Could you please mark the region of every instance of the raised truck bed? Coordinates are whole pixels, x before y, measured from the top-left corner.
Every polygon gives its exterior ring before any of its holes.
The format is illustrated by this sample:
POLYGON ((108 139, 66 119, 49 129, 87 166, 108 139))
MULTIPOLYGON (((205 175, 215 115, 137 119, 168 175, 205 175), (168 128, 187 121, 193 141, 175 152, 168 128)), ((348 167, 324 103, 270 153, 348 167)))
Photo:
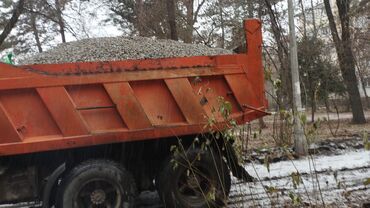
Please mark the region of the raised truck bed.
MULTIPOLYGON (((210 117, 216 117, 216 123, 213 130, 223 130, 226 126, 225 120, 219 113, 212 110, 218 106, 218 100, 221 96, 232 105, 230 118, 235 119, 239 125, 266 115, 267 102, 265 98, 261 51, 262 38, 260 21, 248 19, 245 23, 247 53, 243 54, 178 58, 95 62, 14 66, 0 63, 0 203, 9 203, 35 201, 44 207, 49 207, 53 205, 57 207, 134 206, 135 194, 139 191, 154 188, 153 179, 165 203, 170 207, 195 207, 222 206, 220 201, 227 199, 228 189, 230 177, 228 168, 222 169, 224 178, 219 182, 215 182, 216 192, 223 190, 224 196, 218 195, 211 199, 202 199, 196 191, 190 191, 192 181, 203 181, 199 175, 183 177, 180 169, 169 168, 173 157, 170 148, 181 140, 187 148, 184 154, 191 158, 200 153, 204 159, 199 160, 199 170, 211 178, 214 176, 210 157, 215 150, 203 150, 190 145, 195 137, 200 137, 212 129, 205 127, 210 117), (176 185, 181 179, 187 183, 188 191, 182 192, 176 185)), ((230 164, 235 158, 217 156, 215 164, 216 168, 229 167, 236 176, 242 177, 242 171, 230 164)), ((206 180, 204 187, 197 187, 202 193, 210 190, 211 182, 206 180)))

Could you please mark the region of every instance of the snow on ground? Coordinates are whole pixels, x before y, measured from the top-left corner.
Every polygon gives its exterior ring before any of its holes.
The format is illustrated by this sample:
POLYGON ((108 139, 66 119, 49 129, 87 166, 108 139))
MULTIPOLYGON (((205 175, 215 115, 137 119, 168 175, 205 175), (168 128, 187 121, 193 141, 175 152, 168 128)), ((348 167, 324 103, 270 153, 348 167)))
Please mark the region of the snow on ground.
MULTIPOLYGON (((270 164, 270 171, 262 164, 257 164, 249 163, 245 165, 249 173, 260 180, 250 183, 244 183, 233 178, 233 183, 230 194, 229 208, 262 207, 292 207, 292 197, 300 198, 301 202, 295 207, 302 207, 310 205, 316 205, 316 207, 361 207, 363 208, 370 207, 370 185, 364 185, 364 180, 370 178, 370 151, 365 151, 364 149, 326 156, 314 156, 313 160, 308 158, 289 161, 283 161, 270 164), (294 187, 291 175, 294 172, 299 172, 301 177, 301 183, 294 187), (313 161, 316 168, 313 168, 313 161)), ((138 200, 137 208, 163 208, 157 193, 148 191, 141 194, 138 200)), ((19 204, 19 207, 30 207, 24 204, 19 204)), ((2 208, 8 206, 0 206, 2 208)))
POLYGON ((370 202, 370 189, 364 185, 365 179, 370 178, 370 152, 362 150, 345 153, 341 155, 323 156, 318 156, 311 159, 303 159, 290 161, 286 161, 270 164, 270 173, 263 164, 247 164, 246 168, 251 175, 260 178, 260 181, 252 183, 242 183, 235 180, 230 195, 230 207, 281 207, 291 204, 294 197, 301 199, 301 204, 313 204, 322 207, 326 206, 333 207, 349 207, 347 206, 361 207, 364 202, 370 202), (293 184, 293 177, 290 175, 294 172, 299 172, 302 182, 295 188, 293 184), (316 171, 314 171, 312 160, 314 163, 316 171))
MULTIPOLYGON (((370 151, 366 151, 362 150, 362 151, 347 152, 347 153, 341 155, 319 156, 314 156, 313 161, 316 167, 316 171, 333 170, 338 170, 343 168, 347 168, 351 169, 353 168, 362 167, 365 165, 370 166, 370 151)), ((270 178, 272 177, 285 176, 297 171, 301 173, 310 173, 310 164, 312 167, 312 160, 305 158, 300 160, 284 161, 270 164, 270 171, 269 173, 265 165, 255 164, 246 164, 245 167, 248 172, 252 175, 256 177, 257 173, 260 178, 268 177, 270 178)))
MULTIPOLYGON (((295 196, 300 196, 302 202, 296 207, 303 207, 306 205, 316 205, 316 207, 324 207, 320 194, 319 189, 324 200, 325 207, 363 207, 363 202, 370 202, 370 187, 365 187, 364 182, 365 178, 370 178, 370 151, 358 150, 335 155, 323 156, 315 156, 313 160, 317 174, 313 174, 312 161, 306 158, 292 161, 283 161, 270 164, 270 172, 268 172, 266 167, 261 164, 246 164, 246 168, 250 174, 256 177, 260 177, 259 181, 252 183, 244 183, 233 178, 233 183, 230 194, 229 208, 264 207, 292 207, 292 200, 289 196, 290 191, 295 196), (301 175, 302 183, 295 189, 292 182, 291 173, 298 171, 301 175), (265 193, 269 190, 274 193, 265 193)), ((163 208, 156 192, 147 192, 141 194, 141 199, 138 207, 149 208, 163 208)))

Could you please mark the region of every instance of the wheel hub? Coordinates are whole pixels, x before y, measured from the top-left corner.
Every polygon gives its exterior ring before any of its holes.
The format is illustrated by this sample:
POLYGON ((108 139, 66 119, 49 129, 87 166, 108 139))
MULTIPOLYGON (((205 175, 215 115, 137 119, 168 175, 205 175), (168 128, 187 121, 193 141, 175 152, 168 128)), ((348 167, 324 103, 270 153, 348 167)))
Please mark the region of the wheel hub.
POLYGON ((104 203, 106 199, 106 193, 101 189, 97 189, 93 191, 90 196, 91 202, 96 205, 99 205, 104 203))

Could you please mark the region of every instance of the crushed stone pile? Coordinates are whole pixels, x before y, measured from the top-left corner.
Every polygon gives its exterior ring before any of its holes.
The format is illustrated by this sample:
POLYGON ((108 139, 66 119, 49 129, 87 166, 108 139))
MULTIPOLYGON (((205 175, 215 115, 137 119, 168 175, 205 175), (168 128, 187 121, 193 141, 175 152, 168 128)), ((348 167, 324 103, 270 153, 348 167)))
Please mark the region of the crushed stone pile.
POLYGON ((92 38, 60 44, 54 48, 48 51, 40 53, 22 60, 20 60, 20 64, 45 64, 58 63, 79 62, 102 61, 109 61, 133 59, 169 58, 174 57, 205 56, 231 54, 234 52, 225 49, 215 48, 211 48, 204 45, 188 44, 170 40, 156 40, 144 37, 135 37, 131 38, 121 37, 105 37, 103 38, 92 38))

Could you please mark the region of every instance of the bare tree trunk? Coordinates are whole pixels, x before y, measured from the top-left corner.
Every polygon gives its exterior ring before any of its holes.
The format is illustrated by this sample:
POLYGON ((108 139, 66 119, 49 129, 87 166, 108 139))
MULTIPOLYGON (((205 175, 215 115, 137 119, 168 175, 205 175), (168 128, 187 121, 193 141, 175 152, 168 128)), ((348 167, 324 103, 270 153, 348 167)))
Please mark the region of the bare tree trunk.
POLYGON ((302 13, 303 19, 303 34, 306 39, 307 36, 307 25, 306 16, 305 9, 303 4, 303 0, 301 0, 299 1, 302 13))
MULTIPOLYGON (((306 39, 307 39, 307 21, 306 14, 303 2, 303 0, 299 0, 299 3, 301 8, 303 23, 303 38, 306 39)), ((315 122, 315 117, 316 105, 315 94, 315 90, 312 90, 313 89, 312 86, 310 86, 311 90, 312 94, 311 109, 311 121, 314 122, 315 122)), ((312 83, 309 84, 312 85, 312 83)))
POLYGON ((283 38, 280 26, 276 18, 275 13, 269 0, 265 0, 266 5, 268 14, 270 18, 270 21, 273 35, 277 45, 277 55, 280 63, 280 67, 279 74, 281 81, 281 87, 278 91, 277 94, 279 102, 279 106, 281 110, 286 110, 287 107, 291 106, 292 102, 291 77, 289 68, 288 63, 288 50, 287 41, 283 38))
POLYGON ((264 5, 263 1, 258 1, 258 5, 257 3, 258 8, 257 13, 257 17, 260 19, 262 19, 262 17, 264 14, 264 5))
POLYGON ((297 48, 297 43, 295 30, 294 13, 294 6, 293 0, 288 0, 289 34, 290 39, 289 44, 290 65, 292 80, 293 108, 293 128, 294 150, 296 154, 304 156, 308 154, 307 142, 306 137, 304 133, 304 127, 301 121, 300 115, 306 113, 302 108, 301 93, 299 73, 298 55, 297 48))
POLYGON ((331 112, 330 105, 329 104, 329 100, 328 96, 325 96, 324 102, 325 104, 326 110, 327 112, 331 112))
POLYGON ((315 122, 315 118, 316 106, 316 94, 314 90, 313 92, 311 104, 311 121, 314 122, 315 122))
POLYGON ((59 0, 55 0, 55 6, 57 18, 58 23, 59 27, 59 31, 62 39, 63 44, 64 43, 66 42, 65 33, 65 26, 64 21, 62 17, 62 13, 61 6, 59 0))
POLYGON ((247 3, 248 18, 254 18, 254 2, 250 0, 248 0, 247 3))
POLYGON ((185 1, 186 5, 186 33, 184 37, 184 42, 187 43, 192 43, 193 41, 193 35, 194 17, 194 0, 187 0, 185 1))
POLYGON ((199 13, 203 5, 205 4, 206 0, 204 0, 198 1, 198 4, 196 9, 194 12, 194 0, 185 0, 186 14, 186 33, 184 37, 184 42, 187 43, 192 43, 193 41, 193 37, 194 25, 197 21, 199 13))
POLYGON ((170 32, 170 38, 173 40, 178 40, 177 26, 176 23, 176 9, 174 0, 166 0, 167 13, 168 17, 168 21, 170 32))
POLYGON ((25 0, 19 0, 18 4, 16 6, 13 11, 12 15, 10 19, 5 26, 1 34, 0 35, 0 45, 2 45, 5 40, 15 26, 18 20, 20 15, 22 14, 24 7, 25 0))
POLYGON ((358 69, 360 81, 361 83, 362 89, 364 93, 366 105, 365 105, 367 109, 370 105, 370 102, 369 97, 367 93, 366 87, 365 83, 364 76, 360 69, 358 69))
POLYGON ((38 29, 37 31, 36 19, 36 15, 33 13, 32 13, 30 18, 32 31, 35 39, 38 50, 41 53, 43 51, 39 36, 38 29))
POLYGON ((292 106, 292 97, 291 74, 289 69, 288 60, 288 49, 287 42, 283 37, 281 28, 278 22, 277 18, 270 2, 270 0, 265 0, 264 2, 267 9, 267 13, 269 16, 273 35, 277 45, 277 55, 280 65, 280 69, 278 69, 279 76, 281 80, 281 85, 277 91, 277 103, 279 107, 280 113, 279 139, 283 142, 286 141, 287 130, 286 126, 288 125, 286 118, 283 112, 288 109, 292 106))
POLYGON ((135 8, 137 17, 136 20, 135 24, 140 36, 145 36, 144 30, 144 24, 145 20, 144 18, 144 14, 143 7, 144 9, 143 0, 137 0, 136 3, 135 8))
POLYGON ((264 120, 262 116, 261 118, 258 119, 260 129, 264 129, 267 128, 267 125, 264 120))
MULTIPOLYGON (((314 119, 315 115, 315 106, 314 108, 315 102, 315 89, 312 82, 309 81, 307 86, 308 88, 307 90, 309 94, 311 109, 311 121, 314 122, 315 118, 314 119)), ((311 77, 309 73, 307 76, 308 81, 313 79, 311 77)))
POLYGON ((223 0, 219 0, 219 8, 221 29, 221 43, 220 47, 223 48, 225 48, 225 27, 223 13, 223 0))
POLYGON ((337 28, 331 8, 329 0, 324 0, 325 8, 327 14, 332 35, 336 49, 339 61, 339 65, 342 73, 343 78, 345 82, 346 89, 349 95, 349 99, 352 111, 353 118, 353 122, 358 124, 367 123, 364 115, 363 108, 359 91, 357 79, 355 70, 355 63, 353 53, 351 47, 350 30, 349 25, 350 21, 349 14, 349 9, 350 3, 347 1, 337 0, 336 2, 338 9, 341 24, 342 38, 340 40, 337 28))
POLYGON ((365 82, 362 76, 361 79, 360 77, 361 82, 365 97, 366 105, 367 109, 370 105, 370 103, 369 96, 368 96, 366 88, 364 84, 365 84, 365 82))
POLYGON ((314 37, 318 36, 317 35, 316 19, 315 16, 316 18, 315 14, 315 10, 313 2, 313 0, 311 0, 311 7, 312 17, 312 21, 314 32, 314 37))
MULTIPOLYGON (((254 15, 255 5, 253 1, 247 1, 248 17, 249 18, 254 18, 254 15)), ((267 127, 267 125, 262 116, 260 119, 259 117, 259 125, 260 129, 268 128, 267 127)), ((261 18, 262 14, 260 13, 261 9, 261 3, 259 3, 258 14, 257 13, 258 18, 261 18)))

